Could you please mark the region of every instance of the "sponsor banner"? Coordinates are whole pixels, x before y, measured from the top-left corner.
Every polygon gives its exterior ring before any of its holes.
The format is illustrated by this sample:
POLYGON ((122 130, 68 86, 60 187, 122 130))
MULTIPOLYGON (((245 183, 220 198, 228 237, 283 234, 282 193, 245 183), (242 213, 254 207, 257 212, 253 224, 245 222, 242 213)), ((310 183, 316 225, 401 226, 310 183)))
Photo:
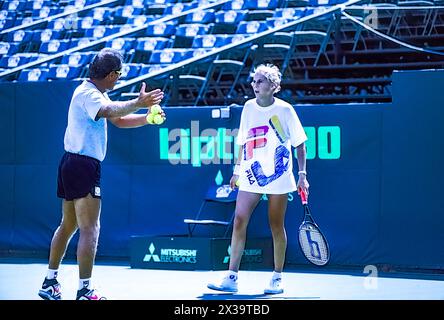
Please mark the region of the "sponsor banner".
MULTIPOLYGON (((241 262, 240 269, 243 270, 254 270, 269 269, 273 267, 273 263, 272 238, 252 238, 247 240, 241 262)), ((223 270, 228 269, 231 251, 230 243, 231 239, 212 239, 212 270, 223 270)))
MULTIPOLYGON (((228 268, 231 250, 230 245, 231 240, 222 238, 200 238, 178 237, 164 237, 132 236, 130 243, 130 256, 132 268, 175 270, 223 270, 228 268)), ((267 269, 272 267, 273 258, 272 253, 272 240, 268 238, 258 239, 252 239, 247 240, 240 268, 254 270, 267 269)))

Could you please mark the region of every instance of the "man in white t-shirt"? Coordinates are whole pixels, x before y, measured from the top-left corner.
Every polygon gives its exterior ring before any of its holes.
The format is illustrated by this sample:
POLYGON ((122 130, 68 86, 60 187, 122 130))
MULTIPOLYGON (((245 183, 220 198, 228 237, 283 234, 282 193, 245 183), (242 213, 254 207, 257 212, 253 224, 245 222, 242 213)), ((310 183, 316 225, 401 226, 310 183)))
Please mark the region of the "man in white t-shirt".
POLYGON ((273 96, 280 90, 281 75, 278 68, 272 65, 261 65, 256 68, 252 84, 256 98, 247 101, 243 108, 237 140, 237 144, 241 145, 237 163, 230 184, 233 189, 239 185, 231 243, 231 251, 229 269, 220 282, 207 284, 209 289, 228 292, 237 292, 238 288, 237 279, 241 260, 245 245, 247 227, 251 216, 263 194, 267 194, 269 222, 273 238, 274 266, 274 272, 264 291, 265 294, 278 294, 283 292, 282 278, 287 240, 284 222, 288 199, 288 193, 302 189, 308 193, 309 184, 306 178, 306 150, 305 143, 307 137, 296 113, 292 106, 286 102, 273 96), (291 146, 297 149, 298 175, 298 182, 296 183, 293 173, 291 146))
POLYGON ((143 82, 138 98, 127 101, 115 102, 110 100, 106 91, 113 89, 121 74, 122 62, 122 56, 117 50, 104 48, 96 55, 89 67, 89 79, 81 83, 74 91, 68 113, 68 122, 64 138, 64 146, 65 152, 59 164, 58 177, 57 196, 63 199, 63 214, 61 223, 54 233, 51 244, 48 271, 43 283, 42 287, 39 291, 39 296, 47 300, 61 300, 61 286, 57 279, 58 270, 70 240, 75 232, 79 229, 79 238, 77 246, 77 259, 79 267, 79 287, 76 300, 99 300, 106 299, 92 287, 91 279, 96 253, 100 227, 101 195, 101 162, 105 159, 107 143, 107 120, 119 128, 134 128, 147 125, 147 114, 132 114, 140 109, 147 108, 160 103, 163 98, 163 92, 159 89, 145 92, 146 86, 143 82))

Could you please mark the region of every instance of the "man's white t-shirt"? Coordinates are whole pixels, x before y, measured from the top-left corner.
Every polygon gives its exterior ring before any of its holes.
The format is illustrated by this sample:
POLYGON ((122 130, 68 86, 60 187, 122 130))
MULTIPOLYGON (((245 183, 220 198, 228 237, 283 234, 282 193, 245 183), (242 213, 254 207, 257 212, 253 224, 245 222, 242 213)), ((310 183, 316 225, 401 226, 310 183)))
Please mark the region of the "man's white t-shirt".
POLYGON ((247 100, 243 108, 238 135, 236 143, 243 146, 243 152, 240 165, 239 178, 240 185, 238 190, 264 194, 283 194, 297 190, 296 183, 293 173, 293 163, 291 146, 296 147, 307 140, 307 136, 293 107, 288 103, 278 98, 274 98, 274 103, 267 107, 262 107, 257 104, 256 99, 247 100))
POLYGON ((96 119, 97 114, 103 104, 110 100, 106 93, 100 92, 94 84, 88 81, 83 81, 75 90, 69 107, 68 116, 68 122, 64 138, 64 145, 65 151, 91 157, 101 161, 105 159, 107 144, 107 122, 105 118, 96 119))

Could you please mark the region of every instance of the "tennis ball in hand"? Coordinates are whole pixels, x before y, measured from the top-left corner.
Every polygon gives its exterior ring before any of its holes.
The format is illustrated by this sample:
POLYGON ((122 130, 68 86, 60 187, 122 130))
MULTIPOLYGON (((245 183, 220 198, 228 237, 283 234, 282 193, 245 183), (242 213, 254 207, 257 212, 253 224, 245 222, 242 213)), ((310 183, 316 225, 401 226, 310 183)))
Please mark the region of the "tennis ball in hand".
POLYGON ((160 115, 162 114, 156 114, 155 116, 154 114, 153 120, 155 124, 162 124, 164 122, 164 118, 160 115))
POLYGON ((154 114, 150 113, 146 116, 147 122, 149 124, 154 124, 154 114))
POLYGON ((150 109, 150 113, 152 113, 154 115, 160 114, 162 111, 162 107, 161 109, 160 105, 156 104, 157 105, 153 105, 150 109))
POLYGON ((240 182, 239 179, 238 179, 235 184, 237 188, 238 187, 240 186, 240 182))

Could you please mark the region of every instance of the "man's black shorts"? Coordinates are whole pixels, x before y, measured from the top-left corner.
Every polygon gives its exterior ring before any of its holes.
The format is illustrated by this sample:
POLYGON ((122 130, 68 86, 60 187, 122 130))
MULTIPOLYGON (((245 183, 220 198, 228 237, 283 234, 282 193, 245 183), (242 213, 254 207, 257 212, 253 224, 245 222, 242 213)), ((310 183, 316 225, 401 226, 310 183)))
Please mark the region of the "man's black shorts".
POLYGON ((100 182, 101 174, 101 162, 98 160, 91 157, 65 152, 60 162, 58 170, 58 178, 57 195, 59 198, 63 198, 69 201, 85 197, 90 193, 95 198, 101 198, 100 182))

